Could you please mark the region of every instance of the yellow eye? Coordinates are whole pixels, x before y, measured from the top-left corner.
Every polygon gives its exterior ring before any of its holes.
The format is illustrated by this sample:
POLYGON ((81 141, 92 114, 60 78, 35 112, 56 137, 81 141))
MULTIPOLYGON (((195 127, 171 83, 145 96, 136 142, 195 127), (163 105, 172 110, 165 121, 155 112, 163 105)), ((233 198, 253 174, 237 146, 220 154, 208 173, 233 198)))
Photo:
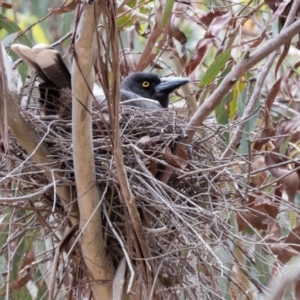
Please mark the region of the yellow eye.
POLYGON ((150 82, 146 81, 145 80, 142 84, 142 86, 146 88, 150 86, 150 82))

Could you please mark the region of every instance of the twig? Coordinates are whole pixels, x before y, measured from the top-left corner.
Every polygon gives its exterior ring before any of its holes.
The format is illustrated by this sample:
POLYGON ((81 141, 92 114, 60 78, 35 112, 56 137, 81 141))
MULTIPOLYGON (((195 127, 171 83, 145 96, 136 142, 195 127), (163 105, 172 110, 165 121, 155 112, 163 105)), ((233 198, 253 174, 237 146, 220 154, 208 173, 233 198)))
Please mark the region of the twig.
POLYGON ((111 221, 110 220, 109 216, 107 213, 105 205, 103 207, 103 212, 105 216, 109 226, 112 232, 118 241, 124 254, 124 256, 127 262, 129 270, 130 270, 130 277, 127 289, 127 293, 132 293, 132 288, 135 275, 135 272, 131 263, 129 256, 127 252, 124 244, 122 240, 116 231, 111 221))
POLYGON ((0 202, 3 206, 4 205, 7 203, 9 203, 9 204, 21 202, 27 200, 33 200, 38 197, 44 194, 45 193, 55 185, 59 182, 57 181, 55 181, 45 186, 36 192, 24 196, 14 197, 1 197, 0 202))
POLYGON ((234 162, 230 162, 225 164, 216 166, 214 167, 203 169, 199 169, 194 171, 188 172, 187 172, 183 175, 178 176, 178 180, 179 179, 195 175, 201 173, 209 172, 213 172, 222 169, 224 169, 231 166, 245 164, 245 162, 241 162, 235 161, 234 162))

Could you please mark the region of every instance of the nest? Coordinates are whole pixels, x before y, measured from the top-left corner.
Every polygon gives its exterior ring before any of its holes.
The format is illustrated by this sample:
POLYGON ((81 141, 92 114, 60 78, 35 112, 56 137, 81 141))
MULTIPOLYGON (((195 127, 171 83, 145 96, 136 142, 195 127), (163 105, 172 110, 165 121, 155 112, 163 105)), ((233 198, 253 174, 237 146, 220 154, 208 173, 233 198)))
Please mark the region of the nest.
MULTIPOLYGON (((167 164, 167 149, 171 149, 185 137, 184 129, 187 123, 186 117, 178 115, 174 109, 158 111, 145 110, 123 105, 120 110, 120 128, 125 167, 131 190, 142 218, 148 220, 149 228, 145 229, 154 264, 159 271, 158 277, 162 287, 159 292, 162 296, 168 293, 176 293, 171 287, 176 285, 188 299, 193 292, 200 298, 210 291, 206 287, 206 280, 213 280, 213 270, 217 261, 214 252, 214 247, 229 231, 227 219, 221 220, 220 216, 228 206, 227 198, 220 186, 231 179, 222 171, 200 173, 186 178, 177 178, 185 172, 208 168, 217 164, 220 144, 213 126, 202 126, 190 144, 186 148, 186 163, 184 167, 172 166, 174 172, 167 185, 157 179, 167 164), (209 275, 202 277, 197 274, 198 268, 206 268, 209 275)), ((107 112, 103 109, 101 113, 95 109, 93 117, 94 150, 97 181, 103 206, 106 212, 102 221, 108 252, 117 266, 123 254, 119 241, 120 237, 133 260, 137 257, 127 210, 122 198, 112 154, 110 125, 107 112)), ((22 112, 25 117, 34 127, 43 141, 47 144, 52 156, 60 164, 56 171, 61 171, 64 175, 59 184, 67 186, 73 191, 75 201, 76 196, 72 156, 71 119, 61 119, 54 116, 40 116, 28 109, 22 112)), ((39 168, 28 159, 28 155, 19 145, 12 136, 10 142, 11 155, 10 159, 13 171, 5 180, 8 192, 14 182, 21 194, 33 193, 49 182, 39 168)), ((34 201, 34 206, 40 208, 40 213, 53 230, 69 223, 68 219, 54 193, 53 187, 34 201)), ((7 161, 2 159, 2 170, 6 172, 7 161)), ((44 236, 50 235, 49 228, 44 227, 44 236)), ((18 205, 28 209, 28 201, 18 205)))

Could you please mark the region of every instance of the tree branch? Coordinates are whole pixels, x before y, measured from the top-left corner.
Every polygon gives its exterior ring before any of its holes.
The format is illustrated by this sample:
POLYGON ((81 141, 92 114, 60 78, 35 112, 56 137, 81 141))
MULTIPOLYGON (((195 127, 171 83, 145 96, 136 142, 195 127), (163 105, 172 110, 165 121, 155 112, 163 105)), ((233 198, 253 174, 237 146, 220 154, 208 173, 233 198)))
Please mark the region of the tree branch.
MULTIPOLYGON (((190 143, 192 140, 194 135, 198 128, 209 114, 221 103, 223 99, 230 91, 233 86, 242 75, 247 71, 287 42, 291 40, 300 30, 300 18, 297 21, 285 29, 281 31, 281 33, 255 51, 250 55, 242 59, 224 79, 214 92, 206 100, 198 109, 193 116, 186 128, 186 138, 182 139, 181 143, 190 143)), ((172 174, 172 170, 168 168, 165 168, 160 175, 159 178, 162 182, 167 183, 172 174)), ((176 156, 176 146, 173 151, 176 156)))
POLYGON ((103 1, 98 0, 92 5, 83 4, 82 10, 77 30, 75 33, 75 48, 74 59, 72 67, 72 103, 73 107, 72 114, 73 127, 72 136, 74 149, 73 154, 74 166, 78 199, 78 203, 80 214, 80 228, 82 232, 81 246, 82 254, 91 277, 95 281, 91 283, 94 299, 111 299, 112 295, 112 280, 114 273, 112 263, 106 253, 106 246, 104 242, 101 221, 100 198, 99 191, 96 184, 96 178, 93 148, 92 121, 92 117, 90 113, 92 108, 92 99, 91 91, 93 90, 94 78, 93 66, 94 60, 94 52, 96 40, 97 26, 100 16, 103 1), (109 283, 99 284, 99 281, 109 283))

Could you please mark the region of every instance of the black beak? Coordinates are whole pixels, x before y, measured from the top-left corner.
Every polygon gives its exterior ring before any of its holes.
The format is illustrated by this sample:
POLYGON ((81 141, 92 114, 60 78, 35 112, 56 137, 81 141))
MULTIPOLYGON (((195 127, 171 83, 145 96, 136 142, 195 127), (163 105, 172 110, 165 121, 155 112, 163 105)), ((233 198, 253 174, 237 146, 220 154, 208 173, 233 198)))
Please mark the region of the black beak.
POLYGON ((160 79, 162 80, 161 81, 159 85, 155 87, 155 92, 157 93, 166 92, 170 93, 171 92, 177 88, 185 84, 190 81, 186 78, 180 77, 164 77, 160 79))

